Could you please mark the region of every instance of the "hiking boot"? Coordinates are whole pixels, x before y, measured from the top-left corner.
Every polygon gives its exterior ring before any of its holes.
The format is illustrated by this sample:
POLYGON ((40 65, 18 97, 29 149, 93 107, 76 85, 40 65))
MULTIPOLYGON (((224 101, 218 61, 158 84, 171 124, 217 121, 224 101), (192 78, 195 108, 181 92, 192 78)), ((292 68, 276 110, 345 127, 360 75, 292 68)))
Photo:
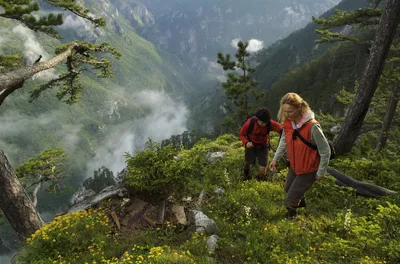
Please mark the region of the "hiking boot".
POLYGON ((288 213, 287 211, 286 218, 288 219, 292 219, 296 217, 297 216, 297 212, 295 208, 289 207, 287 207, 288 213))
POLYGON ((306 206, 306 201, 304 195, 300 201, 298 208, 305 208, 306 206))

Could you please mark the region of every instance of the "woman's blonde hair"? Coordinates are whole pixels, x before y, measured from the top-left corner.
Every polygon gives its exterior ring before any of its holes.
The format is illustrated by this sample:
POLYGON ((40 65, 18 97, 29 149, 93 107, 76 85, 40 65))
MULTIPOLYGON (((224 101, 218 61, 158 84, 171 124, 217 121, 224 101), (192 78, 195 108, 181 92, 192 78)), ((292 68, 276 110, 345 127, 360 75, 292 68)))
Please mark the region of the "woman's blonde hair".
POLYGON ((282 105, 287 104, 292 106, 296 108, 296 109, 300 109, 301 107, 301 113, 303 114, 311 110, 308 103, 304 100, 296 93, 286 93, 281 99, 280 104, 280 108, 278 114, 278 118, 279 122, 283 122, 287 119, 282 109, 282 105))

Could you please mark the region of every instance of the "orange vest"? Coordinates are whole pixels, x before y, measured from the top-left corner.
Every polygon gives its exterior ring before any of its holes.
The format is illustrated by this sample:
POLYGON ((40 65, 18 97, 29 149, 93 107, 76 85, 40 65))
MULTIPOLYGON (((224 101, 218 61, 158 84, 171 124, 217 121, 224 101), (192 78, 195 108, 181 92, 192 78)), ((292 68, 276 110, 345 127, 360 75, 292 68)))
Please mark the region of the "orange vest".
MULTIPOLYGON (((317 171, 319 167, 320 161, 320 157, 317 150, 311 148, 305 144, 297 137, 293 140, 293 134, 294 130, 292 126, 292 121, 286 120, 283 125, 284 133, 285 131, 286 148, 291 167, 296 175, 305 174, 317 171)), ((313 119, 303 125, 299 130, 299 132, 304 139, 311 142, 311 129, 314 124, 319 122, 313 119)))

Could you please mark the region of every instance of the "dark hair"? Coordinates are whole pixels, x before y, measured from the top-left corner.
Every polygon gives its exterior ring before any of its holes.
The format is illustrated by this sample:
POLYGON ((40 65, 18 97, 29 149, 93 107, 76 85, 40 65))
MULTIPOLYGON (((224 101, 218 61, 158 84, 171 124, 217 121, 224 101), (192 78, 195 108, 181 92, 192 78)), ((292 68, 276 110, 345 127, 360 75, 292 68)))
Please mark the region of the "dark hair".
POLYGON ((257 110, 255 114, 256 118, 266 123, 269 123, 271 118, 271 113, 269 109, 265 108, 261 108, 257 110))

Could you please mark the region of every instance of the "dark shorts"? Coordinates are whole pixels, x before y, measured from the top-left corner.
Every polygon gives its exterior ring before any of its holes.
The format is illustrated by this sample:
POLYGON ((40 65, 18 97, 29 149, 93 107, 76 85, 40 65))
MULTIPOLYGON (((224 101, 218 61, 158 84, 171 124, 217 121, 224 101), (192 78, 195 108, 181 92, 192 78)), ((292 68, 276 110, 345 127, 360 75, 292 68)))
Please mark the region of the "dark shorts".
POLYGON ((264 147, 260 148, 246 148, 245 151, 245 161, 250 164, 255 164, 256 160, 258 160, 258 162, 259 166, 263 166, 263 167, 267 166, 267 161, 268 149, 267 147, 264 147))

